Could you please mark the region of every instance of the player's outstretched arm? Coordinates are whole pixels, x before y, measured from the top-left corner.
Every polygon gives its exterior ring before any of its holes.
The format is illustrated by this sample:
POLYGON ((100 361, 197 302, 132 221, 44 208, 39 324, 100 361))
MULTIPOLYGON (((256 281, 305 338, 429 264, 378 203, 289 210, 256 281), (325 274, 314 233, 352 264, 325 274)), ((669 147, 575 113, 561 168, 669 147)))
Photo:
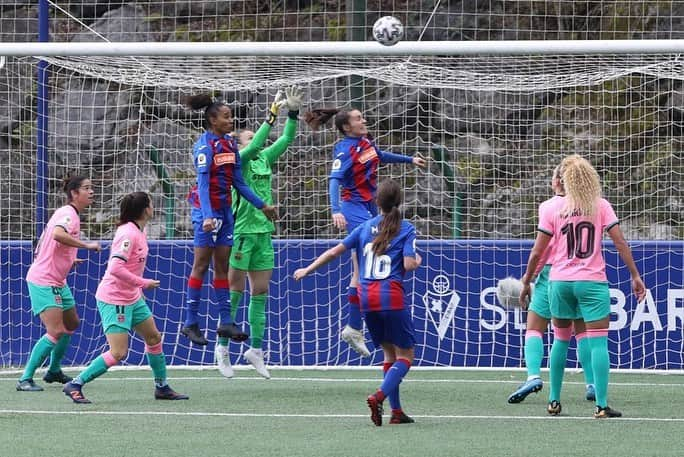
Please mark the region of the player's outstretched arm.
POLYGON ((296 280, 300 280, 322 266, 323 266, 341 255, 347 248, 341 243, 332 248, 328 249, 309 265, 306 267, 298 269, 293 273, 293 278, 296 280))

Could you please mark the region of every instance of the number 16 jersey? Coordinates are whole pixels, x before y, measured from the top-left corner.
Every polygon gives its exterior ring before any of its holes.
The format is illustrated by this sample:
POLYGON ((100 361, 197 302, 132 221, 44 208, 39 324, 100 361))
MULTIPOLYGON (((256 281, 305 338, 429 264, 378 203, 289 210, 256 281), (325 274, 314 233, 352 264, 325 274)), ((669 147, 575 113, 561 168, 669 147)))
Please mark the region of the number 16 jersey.
POLYGON ((550 200, 549 204, 540 206, 539 225, 538 230, 553 237, 554 248, 548 263, 552 263, 549 279, 553 281, 607 281, 602 246, 603 233, 619 223, 616 214, 608 201, 602 198, 598 201, 595 214, 591 216, 568 215, 566 209, 567 197, 550 200))
POLYGON ((414 226, 406 220, 402 220, 399 232, 390 242, 385 252, 380 255, 373 254, 372 243, 379 233, 379 225, 384 216, 380 215, 367 221, 352 231, 343 241, 346 248, 355 250, 359 261, 359 280, 358 293, 362 312, 367 312, 391 310, 400 310, 406 308, 403 285, 403 280, 405 273, 403 257, 415 257, 416 251, 415 247, 416 235, 414 226))

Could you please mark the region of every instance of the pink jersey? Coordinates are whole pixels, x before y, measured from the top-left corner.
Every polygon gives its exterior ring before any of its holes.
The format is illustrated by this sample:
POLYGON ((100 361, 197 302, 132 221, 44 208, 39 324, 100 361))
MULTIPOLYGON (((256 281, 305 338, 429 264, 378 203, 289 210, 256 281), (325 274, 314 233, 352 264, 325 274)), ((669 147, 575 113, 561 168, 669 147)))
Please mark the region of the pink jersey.
MULTIPOLYGON (((542 254, 538 262, 536 270, 534 273, 534 277, 538 276, 541 271, 545 266, 551 262, 551 256, 554 244, 555 239, 553 237, 549 243, 546 249, 542 254)), ((552 204, 555 200, 563 198, 561 196, 555 195, 555 196, 541 203, 539 206, 538 214, 542 215, 541 214, 545 207, 552 204)))
POLYGON ((134 222, 128 222, 117 228, 112 244, 110 256, 105 274, 96 291, 96 298, 105 303, 124 306, 133 304, 141 298, 142 294, 141 288, 151 281, 142 277, 148 253, 148 247, 146 235, 134 222))
POLYGON ((65 286, 66 278, 73 265, 77 255, 78 248, 64 245, 53 238, 53 232, 57 227, 61 227, 70 235, 75 238, 80 238, 80 220, 78 212, 72 205, 65 205, 55 211, 46 226, 37 245, 34 255, 34 260, 26 276, 27 281, 40 286, 65 286))
POLYGON ((552 236, 554 240, 555 247, 551 255, 552 268, 550 274, 550 280, 569 281, 579 280, 594 281, 607 281, 602 246, 603 233, 619 222, 615 213, 609 202, 603 198, 599 200, 596 213, 593 217, 581 216, 561 216, 565 211, 566 199, 563 197, 540 209, 539 230, 552 236))

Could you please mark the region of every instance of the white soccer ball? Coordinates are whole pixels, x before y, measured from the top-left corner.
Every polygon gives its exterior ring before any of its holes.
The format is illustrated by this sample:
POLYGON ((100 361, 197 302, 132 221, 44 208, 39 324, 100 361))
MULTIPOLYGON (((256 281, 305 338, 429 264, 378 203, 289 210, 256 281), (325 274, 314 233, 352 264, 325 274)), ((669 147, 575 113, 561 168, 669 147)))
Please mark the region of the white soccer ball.
POLYGON ((373 35, 373 38, 381 44, 387 46, 392 46, 401 40, 403 36, 403 27, 400 21, 396 18, 392 16, 383 16, 374 23, 372 31, 373 35))
POLYGON ((519 296, 523 286, 522 282, 518 279, 512 277, 508 277, 498 281, 496 291, 497 298, 500 304, 505 307, 520 307, 519 296))

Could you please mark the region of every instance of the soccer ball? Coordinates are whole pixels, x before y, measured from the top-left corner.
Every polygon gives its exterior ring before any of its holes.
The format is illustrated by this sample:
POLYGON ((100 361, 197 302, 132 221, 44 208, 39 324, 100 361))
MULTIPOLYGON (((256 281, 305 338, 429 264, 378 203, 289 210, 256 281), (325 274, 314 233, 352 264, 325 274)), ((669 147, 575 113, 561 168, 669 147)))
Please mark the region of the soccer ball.
POLYGON ((498 281, 496 291, 497 298, 500 304, 505 307, 520 307, 519 296, 523 286, 521 281, 512 277, 508 277, 498 281))
POLYGON ((396 18, 392 16, 383 16, 374 23, 372 31, 373 35, 373 38, 381 44, 387 46, 392 46, 401 40, 403 36, 403 27, 400 21, 396 18))

